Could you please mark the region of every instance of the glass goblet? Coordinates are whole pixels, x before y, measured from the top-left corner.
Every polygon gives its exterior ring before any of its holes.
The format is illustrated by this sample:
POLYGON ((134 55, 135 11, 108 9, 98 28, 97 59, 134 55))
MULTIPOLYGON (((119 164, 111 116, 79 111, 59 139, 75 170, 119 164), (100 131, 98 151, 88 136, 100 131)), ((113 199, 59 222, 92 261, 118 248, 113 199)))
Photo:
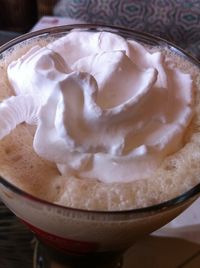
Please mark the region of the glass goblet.
MULTIPOLYGON (((39 242, 37 253, 41 260, 45 263, 52 261, 56 263, 61 263, 67 267, 122 267, 122 257, 124 252, 143 236, 156 230, 172 220, 188 207, 198 196, 200 192, 200 183, 184 193, 165 202, 148 207, 123 211, 92 211, 67 207, 45 201, 38 198, 12 184, 4 178, 0 177, 0 197, 5 204, 36 236, 39 242)), ((88 31, 107 31, 119 34, 126 38, 130 38, 148 45, 155 46, 165 45, 169 48, 184 56, 188 60, 199 66, 197 62, 177 47, 159 38, 146 34, 130 30, 114 27, 107 27, 99 25, 72 25, 46 29, 32 33, 25 34, 6 44, 0 50, 0 54, 10 49, 24 41, 37 37, 46 38, 57 38, 66 34, 73 29, 88 31)))

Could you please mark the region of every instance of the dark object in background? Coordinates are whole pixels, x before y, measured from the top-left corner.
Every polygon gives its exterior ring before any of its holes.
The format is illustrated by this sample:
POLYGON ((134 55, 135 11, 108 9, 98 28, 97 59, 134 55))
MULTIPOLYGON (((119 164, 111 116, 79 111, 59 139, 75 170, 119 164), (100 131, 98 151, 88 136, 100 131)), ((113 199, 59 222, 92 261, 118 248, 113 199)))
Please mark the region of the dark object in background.
POLYGON ((37 13, 37 4, 36 0, 0 0, 0 29, 3 30, 17 32, 21 32, 21 33, 29 31, 34 24, 35 24, 38 18, 37 13))
MULTIPOLYGON (((55 5, 58 1, 59 0, 37 0, 38 15, 38 19, 39 18, 43 16, 49 16, 53 15, 53 9, 55 5)), ((30 0, 26 0, 28 1, 30 0)), ((68 2, 67 0, 66 2, 68 2)))
POLYGON ((19 220, 8 210, 0 200, 0 268, 28 268, 32 267, 33 251, 34 242, 33 239, 33 235, 29 232, 25 226, 21 224, 19 220))
POLYGON ((20 33, 13 32, 1 31, 0 32, 0 45, 1 45, 9 41, 14 38, 18 37, 20 34, 20 33))

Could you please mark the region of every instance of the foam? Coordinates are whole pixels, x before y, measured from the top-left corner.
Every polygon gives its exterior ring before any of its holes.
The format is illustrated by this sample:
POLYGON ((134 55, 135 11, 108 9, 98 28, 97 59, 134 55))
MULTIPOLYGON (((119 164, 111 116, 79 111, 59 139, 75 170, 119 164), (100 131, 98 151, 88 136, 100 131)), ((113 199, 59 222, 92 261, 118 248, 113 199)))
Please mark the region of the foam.
MULTIPOLYGON (((200 182, 200 81, 200 75, 198 69, 188 62, 171 52, 167 50, 165 52, 168 58, 173 57, 176 66, 180 68, 187 73, 191 73, 194 78, 197 88, 195 102, 196 114, 186 133, 182 149, 170 156, 165 158, 161 165, 152 176, 145 180, 137 181, 126 183, 103 183, 78 179, 73 177, 62 177, 54 164, 44 160, 37 156, 32 147, 33 137, 35 129, 25 124, 19 125, 11 134, 0 141, 0 172, 1 176, 25 191, 45 200, 67 206, 86 209, 107 210, 123 210, 148 206, 170 199, 186 191, 195 185, 200 182)), ((26 52, 31 46, 39 42, 35 38, 33 43, 28 42, 25 46, 17 46, 17 49, 10 51, 8 55, 1 60, 0 65, 2 72, 0 86, 0 98, 1 100, 11 95, 12 91, 8 82, 6 72, 6 67, 10 62, 26 52)), ((40 45, 46 44, 43 39, 40 45)))

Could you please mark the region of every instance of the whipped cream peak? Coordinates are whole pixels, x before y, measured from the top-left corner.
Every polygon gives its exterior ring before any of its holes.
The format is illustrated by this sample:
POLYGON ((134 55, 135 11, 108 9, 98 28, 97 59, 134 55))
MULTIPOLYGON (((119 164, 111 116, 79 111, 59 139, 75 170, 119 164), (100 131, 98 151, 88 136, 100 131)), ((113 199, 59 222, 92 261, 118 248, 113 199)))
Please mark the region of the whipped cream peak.
POLYGON ((73 65, 73 69, 78 70, 89 73, 94 76, 97 82, 99 89, 99 93, 97 97, 98 98, 97 102, 102 108, 107 109, 119 106, 128 101, 136 97, 136 95, 140 95, 142 91, 147 89, 155 82, 157 73, 157 69, 149 68, 142 71, 127 56, 124 51, 117 51, 108 52, 104 52, 87 57, 79 60, 73 65), (121 92, 123 87, 123 93, 121 92))
POLYGON ((143 45, 131 40, 126 40, 122 37, 108 32, 89 32, 73 31, 44 47, 35 46, 19 59, 11 63, 8 68, 8 77, 17 96, 13 97, 15 101, 3 102, 0 107, 6 106, 5 112, 9 114, 12 109, 12 124, 9 119, 6 126, 3 120, 0 116, 0 124, 3 128, 1 137, 8 134, 15 126, 23 121, 37 126, 33 144, 36 153, 47 160, 55 162, 58 168, 62 174, 83 179, 94 179, 105 183, 118 182, 126 182, 146 178, 158 167, 163 159, 181 148, 184 133, 193 116, 193 93, 192 80, 190 76, 173 67, 164 54, 159 51, 150 53, 143 45), (25 112, 19 118, 20 112, 19 103, 25 112), (26 104, 18 99, 26 97, 26 104))
POLYGON ((118 35, 112 33, 106 32, 89 32, 71 31, 71 32, 66 39, 66 36, 62 37, 47 45, 47 48, 55 52, 63 58, 65 62, 66 62, 71 66, 78 60, 81 58, 87 57, 93 54, 101 53, 101 52, 117 50, 126 51, 127 56, 129 53, 129 48, 128 44, 124 38, 118 35), (76 49, 73 48, 76 43, 76 49))
POLYGON ((12 62, 8 67, 8 78, 14 90, 17 95, 30 94, 34 95, 39 94, 41 99, 45 99, 49 94, 52 87, 48 85, 55 83, 59 80, 61 81, 66 72, 71 72, 70 68, 64 62, 61 57, 52 51, 44 47, 35 46, 20 58, 12 62), (17 74, 17 79, 15 78, 17 74))

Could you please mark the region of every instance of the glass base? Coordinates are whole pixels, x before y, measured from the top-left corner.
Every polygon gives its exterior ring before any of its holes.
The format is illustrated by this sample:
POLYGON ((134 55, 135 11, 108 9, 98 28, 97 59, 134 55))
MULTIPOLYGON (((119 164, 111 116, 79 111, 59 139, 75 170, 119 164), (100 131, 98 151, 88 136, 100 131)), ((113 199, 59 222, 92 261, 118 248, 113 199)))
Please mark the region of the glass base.
POLYGON ((117 252, 95 253, 88 256, 68 256, 54 250, 45 246, 40 242, 36 239, 35 244, 33 264, 33 268, 89 268, 122 268, 123 266, 123 258, 121 253, 117 252))

